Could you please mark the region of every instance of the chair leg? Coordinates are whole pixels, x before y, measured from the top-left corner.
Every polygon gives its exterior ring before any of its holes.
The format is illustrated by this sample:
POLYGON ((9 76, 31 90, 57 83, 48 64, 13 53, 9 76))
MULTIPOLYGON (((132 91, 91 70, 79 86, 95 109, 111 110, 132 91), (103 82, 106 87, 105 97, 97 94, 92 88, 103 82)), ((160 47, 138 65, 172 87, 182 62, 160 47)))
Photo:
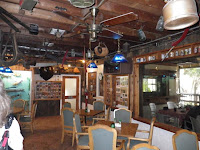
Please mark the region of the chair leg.
POLYGON ((73 148, 75 137, 75 132, 73 128, 72 139, 72 146, 73 148))
POLYGON ((33 124, 31 122, 31 126, 30 124, 32 135, 33 133, 33 124))
POLYGON ((63 143, 64 139, 64 131, 62 131, 61 141, 61 145, 63 143))

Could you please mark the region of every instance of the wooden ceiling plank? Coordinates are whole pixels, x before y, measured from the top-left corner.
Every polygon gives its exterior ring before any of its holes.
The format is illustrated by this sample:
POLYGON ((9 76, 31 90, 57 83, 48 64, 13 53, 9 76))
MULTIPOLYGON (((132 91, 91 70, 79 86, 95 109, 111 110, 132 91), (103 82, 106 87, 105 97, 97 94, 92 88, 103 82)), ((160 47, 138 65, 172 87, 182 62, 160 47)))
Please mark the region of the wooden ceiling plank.
MULTIPOLYGON (((51 11, 56 10, 55 6, 56 8, 56 6, 60 7, 65 8, 68 10, 65 12, 71 15, 77 16, 81 16, 81 9, 75 7, 70 4, 70 2, 66 1, 66 3, 62 3, 58 1, 46 0, 40 0, 39 3, 38 2, 33 10, 34 13, 35 9, 35 8, 51 11)), ((12 3, 16 4, 19 4, 19 0, 5 0, 3 1, 12 3)))
MULTIPOLYGON (((53 13, 54 12, 50 12, 45 10, 37 9, 35 8, 34 12, 30 13, 32 12, 26 11, 25 16, 31 17, 32 19, 32 17, 40 19, 43 19, 51 21, 59 22, 69 24, 74 24, 76 23, 70 20, 53 13)), ((0 6, 1 6, 9 12, 13 14, 18 14, 19 8, 19 6, 18 5, 6 2, 4 2, 0 1, 0 6)))

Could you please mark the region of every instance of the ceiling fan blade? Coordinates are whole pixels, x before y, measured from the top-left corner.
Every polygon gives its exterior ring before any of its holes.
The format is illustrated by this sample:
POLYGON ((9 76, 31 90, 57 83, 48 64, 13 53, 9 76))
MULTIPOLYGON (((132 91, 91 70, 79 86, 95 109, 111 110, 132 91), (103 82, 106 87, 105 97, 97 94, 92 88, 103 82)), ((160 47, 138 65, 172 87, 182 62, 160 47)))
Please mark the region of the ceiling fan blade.
POLYGON ((123 35, 114 31, 110 30, 106 28, 103 28, 103 35, 105 35, 113 38, 114 39, 121 39, 119 38, 123 37, 123 35))
POLYGON ((54 10, 53 9, 53 13, 54 13, 61 16, 73 21, 80 24, 85 24, 84 20, 81 19, 77 17, 72 16, 62 11, 54 10))
POLYGON ((63 35, 62 37, 65 38, 71 37, 81 34, 81 31, 79 30, 80 31, 68 33, 63 35))
POLYGON ((111 18, 100 22, 100 24, 103 24, 107 26, 112 26, 128 22, 133 21, 138 19, 138 15, 132 12, 130 12, 125 14, 124 14, 111 18))
POLYGON ((105 2, 109 0, 101 0, 101 1, 97 6, 96 8, 98 8, 105 2))

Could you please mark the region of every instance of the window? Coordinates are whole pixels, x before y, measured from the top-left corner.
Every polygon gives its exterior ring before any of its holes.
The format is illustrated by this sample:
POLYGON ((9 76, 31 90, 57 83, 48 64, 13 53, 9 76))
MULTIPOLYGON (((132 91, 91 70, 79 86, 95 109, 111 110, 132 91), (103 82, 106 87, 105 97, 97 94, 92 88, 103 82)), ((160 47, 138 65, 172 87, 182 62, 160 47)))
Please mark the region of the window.
POLYGON ((157 79, 155 78, 144 78, 143 81, 143 92, 153 92, 157 91, 157 79))

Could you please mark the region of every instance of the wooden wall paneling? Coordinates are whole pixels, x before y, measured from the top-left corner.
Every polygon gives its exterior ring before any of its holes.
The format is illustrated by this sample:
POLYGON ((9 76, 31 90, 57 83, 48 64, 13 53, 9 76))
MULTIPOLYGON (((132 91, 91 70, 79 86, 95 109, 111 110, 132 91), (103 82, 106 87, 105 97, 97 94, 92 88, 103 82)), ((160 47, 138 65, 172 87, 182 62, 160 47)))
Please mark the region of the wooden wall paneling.
POLYGON ((133 67, 134 65, 133 72, 133 76, 134 74, 133 81, 133 89, 134 87, 133 96, 133 109, 134 115, 135 117, 139 116, 139 110, 140 102, 139 97, 140 93, 139 84, 139 64, 135 63, 136 58, 135 60, 134 58, 134 60, 133 67))
POLYGON ((143 80, 144 72, 143 74, 144 70, 144 65, 139 65, 139 115, 142 116, 143 116, 143 105, 144 101, 143 96, 143 80))

